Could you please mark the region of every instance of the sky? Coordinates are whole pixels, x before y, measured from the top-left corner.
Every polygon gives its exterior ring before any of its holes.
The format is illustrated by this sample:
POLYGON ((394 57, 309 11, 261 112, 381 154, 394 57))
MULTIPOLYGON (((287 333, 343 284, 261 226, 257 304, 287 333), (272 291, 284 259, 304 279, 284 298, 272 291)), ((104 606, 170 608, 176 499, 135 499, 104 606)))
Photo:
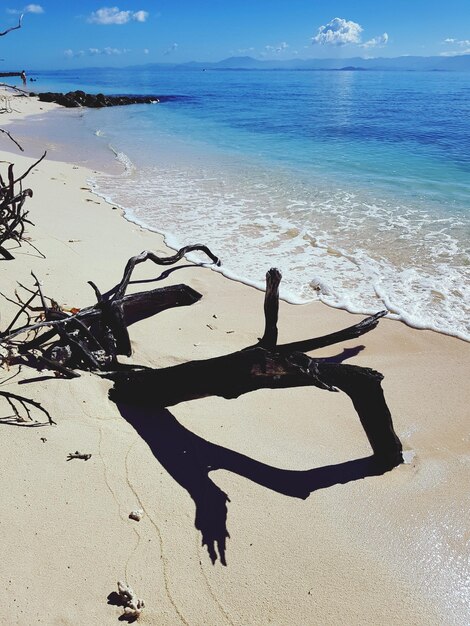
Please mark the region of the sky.
POLYGON ((22 14, 22 27, 0 38, 0 70, 43 69, 107 66, 122 66, 157 62, 218 61, 231 56, 249 56, 259 59, 288 59, 368 57, 414 55, 422 56, 470 54, 470 0, 142 0, 107 2, 88 0, 39 0, 38 4, 24 4, 15 0, 0 0, 0 32, 17 25, 22 14))

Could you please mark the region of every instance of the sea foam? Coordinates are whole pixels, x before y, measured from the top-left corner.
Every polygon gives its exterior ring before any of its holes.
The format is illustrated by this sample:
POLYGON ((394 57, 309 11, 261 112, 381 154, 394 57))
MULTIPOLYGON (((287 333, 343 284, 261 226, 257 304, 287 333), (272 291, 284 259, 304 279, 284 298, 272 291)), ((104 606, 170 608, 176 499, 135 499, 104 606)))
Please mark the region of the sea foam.
POLYGON ((315 300, 356 313, 370 314, 386 308, 391 318, 400 320, 415 328, 430 329, 470 341, 469 312, 470 293, 469 258, 462 243, 465 225, 454 217, 441 217, 419 204, 398 205, 395 199, 375 197, 362 189, 343 189, 297 179, 282 169, 274 171, 227 161, 185 164, 171 163, 166 166, 136 168, 125 154, 111 148, 125 169, 124 176, 98 176, 95 180, 95 190, 123 208, 127 218, 164 235, 168 244, 174 249, 197 241, 207 244, 223 261, 220 271, 228 276, 263 289, 265 272, 272 266, 278 266, 283 274, 281 297, 293 303, 303 303, 315 300))

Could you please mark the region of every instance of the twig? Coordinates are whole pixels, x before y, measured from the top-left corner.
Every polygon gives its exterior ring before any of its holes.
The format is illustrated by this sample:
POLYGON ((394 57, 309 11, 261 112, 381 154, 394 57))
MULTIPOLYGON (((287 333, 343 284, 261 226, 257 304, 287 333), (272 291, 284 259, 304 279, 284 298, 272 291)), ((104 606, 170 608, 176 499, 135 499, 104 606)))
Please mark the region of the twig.
POLYGON ((0 82, 0 87, 3 87, 11 89, 19 92, 24 96, 29 96, 30 94, 30 92, 28 91, 12 85, 2 82, 1 84, 0 82))
POLYGON ((24 150, 20 144, 18 142, 7 130, 3 129, 0 128, 0 132, 1 132, 7 135, 12 142, 15 143, 18 148, 23 152, 24 152, 24 150))
POLYGON ((48 327, 53 327, 55 328, 63 324, 66 324, 76 318, 78 314, 74 314, 64 319, 59 320, 55 320, 40 322, 30 325, 19 328, 7 335, 4 333, 0 333, 0 342, 9 341, 15 337, 21 334, 26 332, 30 332, 41 328, 48 327))
MULTIPOLYGON (((24 239, 23 241, 32 248, 44 259, 47 257, 32 243, 32 242, 27 239, 24 239)), ((28 223, 32 224, 32 222, 28 222, 28 223)))
POLYGON ((114 299, 122 298, 124 295, 130 280, 133 271, 136 265, 149 260, 158 265, 171 265, 177 262, 188 253, 194 251, 199 251, 203 252, 219 267, 221 263, 219 258, 214 255, 207 246, 200 244, 194 244, 182 248, 173 255, 168 257, 159 257, 150 251, 143 251, 142 253, 131 258, 126 265, 122 279, 118 287, 114 290, 115 294, 114 299))
POLYGON ((67 458, 67 462, 73 459, 79 459, 87 461, 91 458, 92 454, 85 454, 81 453, 78 451, 74 452, 76 453, 69 453, 67 458))
POLYGON ((12 407, 14 411, 16 416, 21 420, 23 420, 16 408, 12 402, 12 400, 16 400, 27 410, 28 416, 31 419, 29 411, 26 407, 26 405, 30 405, 37 409, 46 415, 48 419, 50 425, 56 425, 56 422, 52 418, 48 411, 38 402, 31 399, 20 396, 13 393, 0 390, 0 396, 3 396, 9 403, 12 407))
POLYGON ((47 155, 47 151, 44 151, 43 155, 34 163, 18 178, 14 180, 14 184, 16 184, 25 178, 47 155))
POLYGON ((38 291, 36 291, 27 301, 20 309, 14 317, 7 328, 5 329, 4 334, 7 334, 21 315, 26 309, 30 303, 31 303, 38 293, 38 291))

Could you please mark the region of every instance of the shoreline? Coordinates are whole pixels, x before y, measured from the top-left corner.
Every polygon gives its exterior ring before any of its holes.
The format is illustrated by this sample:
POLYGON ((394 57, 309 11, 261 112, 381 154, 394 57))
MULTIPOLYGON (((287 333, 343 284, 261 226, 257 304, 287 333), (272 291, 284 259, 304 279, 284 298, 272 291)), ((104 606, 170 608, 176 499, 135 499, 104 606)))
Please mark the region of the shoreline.
MULTIPOLYGON (((180 246, 175 242, 173 234, 149 226, 143 221, 132 215, 132 210, 124 207, 105 194, 99 192, 98 186, 94 182, 94 178, 88 179, 92 189, 92 193, 103 200, 108 204, 116 207, 120 212, 121 217, 130 223, 160 236, 163 240, 165 246, 176 253, 180 246)), ((377 310, 362 311, 357 309, 349 308, 345 305, 329 303, 321 299, 301 300, 292 295, 287 295, 280 292, 279 299, 292 306, 306 306, 318 304, 330 309, 343 311, 351 315, 364 317, 376 314, 377 310)), ((468 344, 470 339, 455 331, 430 328, 424 325, 420 326, 413 322, 404 320, 403 314, 394 313, 389 310, 388 314, 383 318, 401 324, 414 331, 426 331, 461 341, 468 344)), ((213 271, 221 274, 227 279, 241 284, 249 288, 255 289, 265 293, 265 283, 261 281, 251 281, 239 275, 234 271, 226 269, 223 264, 219 267, 213 266, 208 267, 213 271)), ((197 265, 198 261, 194 257, 194 253, 185 256, 189 261, 197 265)))
MULTIPOLYGON (((315 489, 314 471, 366 456, 370 450, 353 408, 345 396, 315 389, 265 390, 232 400, 210 398, 182 404, 155 416, 153 435, 141 435, 107 398, 109 383, 87 373, 72 381, 52 377, 35 383, 36 371, 26 368, 2 388, 36 399, 49 410, 58 426, 26 428, 2 424, 5 506, 2 517, 0 577, 4 600, 0 612, 0 623, 28 626, 33 622, 73 624, 116 624, 122 609, 107 602, 118 580, 126 580, 146 602, 141 623, 180 624, 327 624, 401 624, 458 626, 465 621, 469 609, 467 516, 470 502, 467 486, 470 461, 468 427, 468 346, 464 341, 430 331, 418 331, 385 318, 369 335, 314 354, 323 357, 350 347, 357 351, 347 362, 379 369, 385 376, 383 387, 403 447, 416 453, 413 462, 380 476, 315 489), (225 568, 218 560, 212 565, 194 516, 215 513, 219 491, 231 498, 218 532, 228 531, 225 568), (89 462, 65 462, 73 449, 93 454, 89 462), (144 518, 138 524, 127 518, 130 510, 144 508, 144 518), (313 492, 305 500, 295 492, 306 483, 313 492), (205 486, 204 497, 194 491, 192 479, 205 486)), ((41 259, 26 245, 14 250, 15 260, 0 264, 3 294, 12 295, 19 281, 29 286, 32 269, 44 283, 45 293, 68 307, 85 307, 95 300, 87 281, 92 279, 104 292, 118 282, 128 258, 147 248, 167 255, 162 236, 133 224, 92 193, 86 181, 91 171, 77 165, 45 160, 25 181, 35 192, 27 204, 34 224, 27 233, 47 258, 41 259)), ((130 327, 134 362, 157 367, 224 354, 255 343, 263 327, 263 292, 182 261, 176 270, 154 287, 183 282, 201 292, 204 298, 190 309, 172 309, 130 327)), ((288 342, 341 329, 362 318, 317 302, 299 307, 281 301, 279 321, 280 341, 288 342)), ((155 281, 155 266, 142 265, 135 278, 155 281)), ((17 308, 2 300, 2 328, 12 317, 17 308)), ((7 153, 21 172, 31 160, 7 153)))
MULTIPOLYGON (((428 331, 457 339, 470 344, 470 336, 456 328, 435 327, 429 322, 413 319, 413 314, 404 309, 402 305, 396 306, 386 292, 379 296, 379 287, 373 286, 379 301, 375 307, 352 302, 348 296, 342 297, 339 302, 328 301, 327 296, 329 295, 328 286, 324 296, 322 292, 323 286, 322 281, 318 281, 318 296, 307 298, 293 292, 290 287, 286 287, 281 283, 280 298, 289 304, 299 306, 308 305, 319 303, 330 309, 342 310, 353 315, 372 315, 383 309, 388 311, 386 319, 401 323, 410 328, 417 331, 428 331)), ((125 206, 116 201, 100 188, 100 184, 96 182, 96 178, 90 177, 90 183, 96 196, 118 207, 124 218, 131 223, 162 236, 166 245, 171 249, 175 251, 186 244, 184 240, 178 240, 179 236, 172 232, 149 224, 149 218, 137 216, 135 208, 125 206)), ((264 292, 265 286, 264 280, 251 279, 240 273, 239 269, 228 268, 223 264, 219 267, 210 268, 222 274, 230 280, 237 281, 244 285, 264 292)), ((276 266, 275 262, 265 264, 267 270, 272 265, 276 266)), ((127 165, 121 162, 122 167, 127 171, 127 165)), ((111 177, 120 176, 111 173, 111 177)), ((112 148, 115 155, 119 154, 112 148)), ((371 276, 369 281, 373 282, 371 276)), ((347 254, 343 255, 348 258, 347 254)))

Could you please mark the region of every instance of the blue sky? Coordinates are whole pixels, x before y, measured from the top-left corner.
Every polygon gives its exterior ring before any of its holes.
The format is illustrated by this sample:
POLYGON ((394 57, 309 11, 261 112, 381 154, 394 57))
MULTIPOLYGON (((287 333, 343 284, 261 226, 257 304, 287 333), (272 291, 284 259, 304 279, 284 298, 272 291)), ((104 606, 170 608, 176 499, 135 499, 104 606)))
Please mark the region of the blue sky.
POLYGON ((0 11, 0 31, 18 23, 19 15, 24 12, 22 28, 0 38, 0 69, 51 69, 93 66, 120 66, 153 62, 216 61, 231 56, 252 56, 256 58, 277 59, 322 57, 383 56, 418 55, 423 56, 470 53, 470 0, 176 0, 150 0, 98 2, 90 0, 41 0, 36 4, 24 4, 15 0, 2 0, 0 11))

